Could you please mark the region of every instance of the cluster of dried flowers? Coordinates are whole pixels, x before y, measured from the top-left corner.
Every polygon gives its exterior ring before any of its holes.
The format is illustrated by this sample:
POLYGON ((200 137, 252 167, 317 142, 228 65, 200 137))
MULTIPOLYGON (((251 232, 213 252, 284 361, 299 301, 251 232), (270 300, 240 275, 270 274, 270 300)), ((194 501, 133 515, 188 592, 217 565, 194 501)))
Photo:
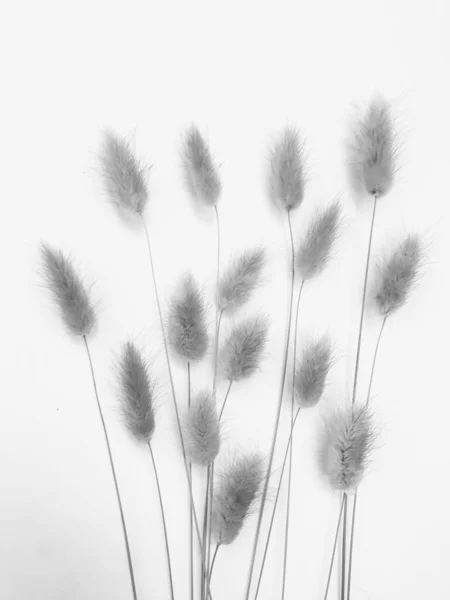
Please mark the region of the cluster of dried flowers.
MULTIPOLYGON (((222 269, 220 263, 220 225, 218 205, 223 187, 211 151, 198 129, 193 126, 186 134, 182 152, 185 183, 189 195, 214 211, 217 225, 217 269, 214 336, 208 333, 206 299, 192 273, 185 273, 165 313, 161 305, 153 259, 152 239, 144 217, 149 196, 145 167, 131 151, 127 142, 113 134, 106 134, 101 157, 102 175, 109 198, 119 209, 140 223, 146 240, 176 422, 190 502, 190 588, 187 594, 175 588, 163 497, 152 440, 157 423, 155 406, 158 386, 150 363, 132 340, 123 345, 117 371, 125 426, 138 443, 147 445, 157 485, 167 561, 170 598, 195 598, 195 555, 200 561, 198 596, 201 600, 213 598, 212 571, 221 545, 233 544, 253 510, 258 513, 247 583, 242 595, 247 600, 258 597, 282 483, 287 470, 287 505, 281 598, 285 598, 291 487, 294 457, 291 446, 299 411, 316 408, 322 398, 334 359, 332 341, 325 335, 308 343, 297 352, 297 335, 302 292, 324 270, 335 249, 342 227, 342 210, 339 201, 333 200, 324 210, 316 212, 296 249, 293 232, 293 216, 302 206, 307 189, 305 150, 297 131, 287 127, 273 148, 269 177, 271 198, 284 212, 289 229, 291 248, 289 310, 271 446, 267 459, 254 451, 235 456, 218 477, 214 463, 222 448, 221 421, 232 386, 257 373, 267 345, 269 318, 265 314, 234 321, 259 284, 267 258, 264 247, 247 250, 222 269), (256 587, 252 586, 263 521, 281 419, 289 363, 293 373, 290 397, 290 433, 285 450, 256 587), (191 367, 205 359, 210 348, 214 357, 212 378, 201 391, 191 394, 191 367), (202 524, 193 494, 193 468, 204 474, 206 491, 202 524), (172 361, 175 356, 187 374, 188 390, 175 390, 172 361), (218 373, 229 383, 223 401, 217 399, 218 373), (231 316, 234 322, 227 337, 221 340, 221 323, 231 316), (182 410, 178 397, 188 398, 182 410)), ((352 188, 362 202, 372 202, 372 215, 362 296, 352 396, 346 403, 335 402, 324 418, 319 465, 331 489, 342 495, 328 578, 324 586, 327 598, 339 534, 342 530, 341 577, 340 600, 350 599, 357 491, 365 474, 375 439, 374 419, 370 405, 371 386, 380 339, 388 318, 405 304, 419 276, 423 258, 423 247, 420 237, 411 233, 377 264, 373 285, 368 285, 371 263, 371 252, 377 202, 391 190, 395 178, 397 151, 394 124, 388 103, 374 99, 353 131, 349 162, 352 188), (379 313, 381 324, 365 403, 356 400, 363 325, 369 294, 379 313), (347 514, 350 496, 354 499, 350 535, 347 539, 347 514)), ((41 248, 45 277, 68 333, 83 338, 116 493, 127 556, 133 599, 137 596, 131 549, 108 432, 97 388, 95 371, 90 352, 90 342, 99 321, 90 289, 77 273, 71 260, 62 252, 45 245, 41 248)))

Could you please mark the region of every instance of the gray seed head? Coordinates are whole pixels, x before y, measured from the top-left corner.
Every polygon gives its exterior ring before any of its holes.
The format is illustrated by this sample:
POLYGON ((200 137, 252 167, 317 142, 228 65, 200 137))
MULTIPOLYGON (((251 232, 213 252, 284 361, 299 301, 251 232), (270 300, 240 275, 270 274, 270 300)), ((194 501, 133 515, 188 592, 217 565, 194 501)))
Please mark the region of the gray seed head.
POLYGON ((335 202, 320 213, 318 213, 310 225, 304 239, 297 250, 296 264, 300 277, 304 280, 310 279, 323 271, 331 255, 335 241, 339 234, 341 210, 339 202, 335 202))
POLYGON ((204 357, 208 347, 208 335, 206 321, 206 310, 204 300, 201 292, 191 274, 187 273, 184 278, 180 295, 172 301, 169 314, 168 323, 168 339, 173 349, 181 359, 192 362, 199 361, 204 357))
POLYGON ((267 318, 258 316, 255 318, 251 318, 234 327, 225 342, 221 350, 219 360, 222 372, 229 381, 238 381, 249 377, 258 369, 266 344, 268 331, 267 318))
POLYGON ((148 200, 148 190, 146 181, 145 170, 131 150, 128 143, 123 139, 110 132, 105 134, 102 153, 100 157, 105 188, 111 200, 117 207, 137 216, 141 216, 148 200))
POLYGON ((405 303, 418 280, 423 260, 423 246, 418 235, 409 234, 397 247, 393 252, 390 257, 378 265, 378 279, 374 291, 375 302, 381 314, 386 316, 402 307, 405 303))
POLYGON ((186 135, 183 154, 183 160, 184 170, 188 191, 194 199, 201 201, 207 205, 216 205, 219 199, 222 188, 217 168, 214 162, 208 145, 200 133, 197 127, 193 126, 188 131, 186 135))
POLYGON ((262 247, 254 250, 245 252, 230 264, 222 276, 219 284, 218 303, 219 309, 231 314, 240 308, 250 299, 251 295, 259 283, 262 269, 265 263, 265 251, 262 247))
POLYGON ((131 341, 124 345, 119 364, 119 380, 121 404, 126 425, 130 432, 137 441, 147 443, 151 440, 155 427, 155 412, 154 408, 155 390, 155 383, 151 376, 148 365, 141 353, 131 341))
POLYGON ((331 345, 328 338, 324 337, 316 342, 312 342, 306 346, 297 364, 295 376, 294 390, 300 406, 306 408, 312 407, 316 406, 323 394, 327 378, 332 362, 332 354, 331 345))
POLYGON ((277 204, 282 206, 287 210, 295 209, 301 204, 304 198, 306 180, 305 177, 305 164, 303 147, 300 143, 298 132, 288 126, 273 149, 271 159, 270 184, 270 188, 272 200, 277 204))
POLYGON ((363 191, 368 194, 379 197, 386 195, 392 187, 396 171, 397 153, 397 146, 393 120, 390 107, 384 99, 379 98, 372 101, 363 117, 356 124, 350 148, 350 171, 352 183, 357 192, 363 191))
POLYGON ((264 463, 262 457, 256 454, 249 454, 235 459, 229 466, 222 476, 213 501, 211 532, 216 542, 222 544, 231 544, 237 537, 244 525, 247 518, 251 513, 259 497, 264 477, 264 463))
POLYGON ((45 279, 65 325, 71 334, 83 336, 88 335, 92 330, 96 322, 96 314, 87 289, 82 280, 77 274, 71 260, 58 250, 54 250, 43 243, 41 251, 45 279))
POLYGON ((200 392, 193 401, 187 412, 184 425, 184 437, 186 445, 186 450, 188 458, 192 463, 206 466, 213 462, 219 453, 220 447, 220 426, 215 403, 211 395, 206 392, 200 392))
POLYGON ((321 460, 322 472, 334 490, 345 492, 352 492, 359 486, 368 464, 375 437, 372 414, 367 406, 355 406, 337 410, 328 417, 325 422, 325 429, 322 444, 322 453, 321 460))

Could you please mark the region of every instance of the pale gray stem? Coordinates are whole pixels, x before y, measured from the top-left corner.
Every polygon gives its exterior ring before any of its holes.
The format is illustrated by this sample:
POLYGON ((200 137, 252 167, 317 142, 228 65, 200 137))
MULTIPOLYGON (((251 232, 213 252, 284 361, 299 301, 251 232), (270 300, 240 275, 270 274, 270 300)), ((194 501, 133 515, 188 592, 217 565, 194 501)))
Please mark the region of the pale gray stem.
POLYGON ((348 497, 346 493, 344 493, 343 501, 344 501, 343 529, 342 540, 342 546, 341 569, 341 600, 345 600, 346 569, 346 554, 347 532, 347 499, 348 497))
POLYGON ((344 506, 344 499, 343 497, 341 504, 336 531, 333 547, 332 555, 331 558, 329 571, 326 588, 324 598, 324 600, 327 600, 331 579, 333 567, 336 551, 339 534, 340 527, 344 506))
POLYGON ((221 420, 226 404, 228 398, 233 382, 232 380, 231 380, 227 389, 222 406, 219 417, 219 421, 221 420))
MULTIPOLYGON (((194 600, 194 560, 193 556, 194 552, 193 524, 193 512, 190 504, 189 533, 190 559, 190 600, 194 600)), ((187 364, 188 392, 188 409, 191 405, 191 374, 190 361, 187 364)), ((189 475, 192 483, 192 464, 193 463, 189 462, 189 475)))
POLYGON ((128 566, 133 596, 134 600, 137 600, 137 595, 133 568, 129 543, 125 519, 121 499, 116 473, 115 469, 107 430, 99 398, 95 374, 89 347, 86 336, 84 334, 83 338, 85 345, 89 362, 95 395, 98 409, 102 425, 104 436, 108 454, 111 471, 114 483, 121 521, 127 557, 128 566))

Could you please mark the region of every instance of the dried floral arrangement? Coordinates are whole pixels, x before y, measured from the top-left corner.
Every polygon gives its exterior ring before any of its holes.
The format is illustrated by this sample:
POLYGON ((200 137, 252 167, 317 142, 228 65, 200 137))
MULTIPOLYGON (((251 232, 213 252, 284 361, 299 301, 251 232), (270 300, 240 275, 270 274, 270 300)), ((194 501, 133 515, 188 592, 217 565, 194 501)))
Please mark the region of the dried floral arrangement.
MULTIPOLYGON (((270 199, 279 207, 288 227, 290 243, 289 305, 282 360, 278 396, 274 400, 274 420, 270 448, 266 457, 250 450, 234 456, 220 473, 214 463, 223 447, 222 422, 231 388, 256 374, 267 345, 270 319, 265 313, 239 320, 239 313, 259 285, 265 268, 267 249, 259 247, 247 250, 223 267, 221 261, 219 204, 223 185, 209 145, 195 126, 185 134, 182 152, 182 166, 187 194, 213 212, 217 228, 217 264, 214 305, 214 334, 210 336, 207 321, 207 300, 193 273, 186 272, 175 289, 169 306, 162 306, 154 262, 152 238, 144 215, 149 196, 146 169, 123 139, 108 132, 101 153, 101 176, 110 201, 140 225, 145 239, 173 407, 189 501, 190 518, 185 530, 189 540, 190 587, 186 590, 177 590, 171 557, 174 541, 168 538, 163 490, 158 475, 158 454, 151 441, 158 421, 155 407, 158 394, 158 383, 145 353, 131 339, 123 345, 116 371, 123 421, 131 437, 148 448, 156 484, 167 563, 167 598, 208 600, 214 597, 213 570, 223 545, 232 545, 253 512, 256 517, 248 576, 241 594, 244 600, 255 600, 259 595, 282 485, 286 485, 287 500, 284 538, 281 598, 287 597, 286 568, 289 549, 291 486, 296 459, 291 446, 300 412, 319 406, 335 359, 332 340, 326 335, 311 340, 298 352, 298 333, 302 291, 322 274, 335 251, 342 232, 342 206, 336 199, 324 209, 315 213, 299 244, 294 243, 294 214, 301 210, 307 189, 305 145, 297 131, 287 127, 271 150, 269 175, 270 199), (191 392, 191 366, 205 360, 209 350, 214 357, 211 378, 202 391, 191 392), (202 507, 195 504, 193 468, 205 478, 205 497, 202 507), (289 439, 280 440, 281 409, 289 395, 289 439), (175 389, 173 368, 186 370, 188 390, 175 389), (274 455, 280 444, 285 458, 274 482, 274 455), (217 399, 218 374, 228 382, 224 399, 217 399), (222 335, 223 320, 233 318, 233 324, 227 336, 222 335), (270 524, 263 540, 263 516, 270 511, 270 524), (276 495, 268 501, 269 484, 276 487, 276 495), (261 564, 257 565, 257 549, 263 548, 261 564)), ((325 411, 317 463, 331 490, 340 496, 335 537, 323 543, 330 546, 330 562, 327 580, 323 582, 324 600, 328 597, 337 547, 341 536, 340 571, 340 600, 350 600, 358 496, 376 441, 376 427, 371 405, 371 389, 381 340, 389 318, 405 304, 418 280, 424 260, 424 245, 419 235, 410 233, 389 253, 377 261, 372 258, 372 243, 378 203, 388 194, 394 183, 397 166, 398 142, 391 110, 386 100, 374 98, 354 128, 348 150, 351 190, 359 203, 371 203, 372 211, 361 297, 355 364, 350 397, 325 411), (364 325, 369 303, 377 309, 380 326, 372 361, 368 388, 362 402, 357 395, 364 325)), ((91 374, 95 399, 107 450, 126 551, 132 597, 138 599, 129 535, 114 460, 116 449, 112 449, 89 347, 99 320, 90 288, 77 272, 71 259, 61 251, 44 244, 41 249, 44 276, 68 333, 82 340, 91 374)))

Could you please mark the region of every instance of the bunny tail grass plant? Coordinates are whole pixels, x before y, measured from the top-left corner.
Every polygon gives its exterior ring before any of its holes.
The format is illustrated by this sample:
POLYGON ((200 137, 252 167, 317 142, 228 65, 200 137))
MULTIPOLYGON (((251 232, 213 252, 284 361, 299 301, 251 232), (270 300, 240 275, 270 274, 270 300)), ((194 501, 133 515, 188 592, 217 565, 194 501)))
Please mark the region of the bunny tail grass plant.
POLYGON ((256 248, 256 249, 243 252, 242 254, 232 261, 221 277, 219 285, 218 304, 221 311, 231 315, 247 303, 260 281, 262 270, 266 262, 266 252, 264 248, 256 248))
MULTIPOLYGON (((354 405, 336 410, 328 415, 324 423, 324 430, 321 443, 320 464, 322 473, 333 490, 343 493, 342 506, 337 528, 338 532, 343 515, 345 528, 345 512, 348 495, 354 493, 362 480, 366 470, 374 444, 375 436, 372 413, 367 405, 361 406, 354 405)), ((346 543, 344 534, 343 554, 343 577, 341 581, 341 600, 345 599, 345 561, 346 543)), ((325 595, 327 597, 335 554, 336 543, 335 542, 331 560, 328 580, 325 595)))
MULTIPOLYGON (((303 359, 299 366, 300 372, 297 377, 295 372, 298 328, 299 308, 304 283, 319 275, 325 268, 331 256, 341 229, 341 207, 339 202, 335 201, 322 211, 317 213, 308 228, 305 236, 298 248, 296 256, 296 268, 301 280, 297 301, 294 331, 293 358, 293 378, 291 392, 291 427, 293 431, 294 415, 294 396, 297 392, 304 408, 314 406, 319 400, 322 395, 326 377, 331 365, 331 349, 327 340, 323 339, 307 348, 304 352, 303 359)), ((292 474, 293 432, 292 434, 289 449, 287 504, 285 528, 285 539, 282 588, 282 600, 285 596, 288 547, 292 474)))
POLYGON ((207 392, 201 392, 193 400, 190 407, 187 412, 184 425, 184 435, 186 442, 186 447, 187 455, 191 463, 203 466, 208 466, 214 461, 220 450, 220 426, 215 403, 211 395, 207 392))
MULTIPOLYGON (((382 322, 377 339, 372 364, 365 406, 369 405, 373 380, 380 343, 387 319, 391 314, 401 308, 407 301, 419 278, 424 257, 424 249, 422 241, 417 234, 408 234, 397 246, 389 257, 383 259, 377 266, 377 274, 376 283, 372 292, 373 301, 382 317, 382 322)), ((354 493, 350 535, 347 600, 350 600, 355 526, 358 489, 354 493)))
POLYGON ((173 578, 165 513, 157 467, 151 441, 155 428, 155 409, 156 383, 151 376, 149 366, 139 350, 131 341, 124 345, 119 362, 119 375, 120 395, 125 423, 132 437, 139 443, 143 443, 148 446, 155 477, 161 513, 166 550, 171 599, 174 600, 173 578))
POLYGON ((245 596, 245 600, 249 600, 251 589, 254 566, 265 505, 272 468, 281 414, 286 376, 289 351, 294 295, 295 271, 295 254, 291 215, 291 211, 297 209, 302 203, 304 199, 306 183, 306 165, 303 145, 300 141, 298 132, 288 126, 273 148, 270 161, 269 190, 272 201, 286 210, 288 224, 291 254, 288 315, 285 344, 279 393, 271 445, 265 478, 263 486, 250 564, 245 596))
POLYGON ((211 577, 214 565, 220 546, 233 543, 244 526, 247 519, 259 498, 262 484, 264 479, 264 460, 259 454, 251 453, 235 458, 229 465, 221 477, 213 500, 212 521, 212 536, 216 545, 209 575, 211 577))
MULTIPOLYGON (((165 328, 154 265, 151 238, 144 217, 144 211, 149 195, 143 169, 126 142, 117 136, 110 134, 106 134, 102 154, 100 158, 106 191, 113 203, 141 221, 146 239, 151 273, 163 343, 169 378, 171 392, 182 453, 184 468, 188 486, 190 503, 199 547, 202 548, 202 540, 194 503, 192 485, 182 431, 181 421, 175 389, 169 352, 169 346, 165 328)), ((208 587, 208 594, 211 599, 210 591, 208 587)), ((206 570, 204 562, 202 566, 206 570)))
POLYGON ((43 264, 43 272, 47 285, 60 313, 64 325, 71 334, 82 337, 84 342, 89 364, 97 406, 101 422, 117 499, 125 545, 131 586, 134 600, 137 600, 137 595, 133 568, 127 531, 120 493, 108 434, 99 397, 93 363, 87 339, 96 324, 96 313, 87 288, 77 273, 70 259, 59 250, 55 250, 44 243, 41 248, 41 253, 43 264))

